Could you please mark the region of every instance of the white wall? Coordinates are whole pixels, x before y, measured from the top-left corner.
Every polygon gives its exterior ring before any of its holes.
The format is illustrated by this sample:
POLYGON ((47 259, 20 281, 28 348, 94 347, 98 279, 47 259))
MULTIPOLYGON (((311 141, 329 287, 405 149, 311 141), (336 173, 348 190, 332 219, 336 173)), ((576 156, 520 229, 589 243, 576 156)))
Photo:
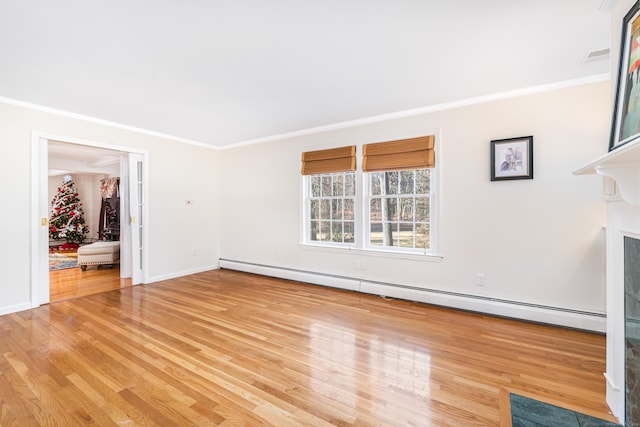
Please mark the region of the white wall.
POLYGON ((609 83, 601 82, 414 116, 222 151, 221 172, 225 182, 222 188, 221 258, 230 260, 411 286, 600 313, 604 313, 604 206, 601 196, 601 182, 599 177, 574 177, 571 172, 586 162, 606 152, 610 118, 609 83), (372 256, 342 251, 316 250, 300 245, 300 201, 301 197, 300 156, 303 151, 356 144, 361 155, 361 144, 432 133, 441 130, 442 139, 437 142, 441 157, 443 259, 439 262, 372 256), (489 182, 489 140, 534 135, 534 180, 489 182), (476 273, 486 274, 486 286, 476 286, 476 273), (366 270, 357 269, 357 262, 365 262, 366 270))
POLYGON ((0 170, 3 198, 0 221, 3 225, 3 243, 0 247, 0 268, 3 274, 0 290, 0 314, 28 307, 30 302, 30 263, 31 245, 36 243, 31 237, 31 131, 43 132, 145 150, 149 152, 149 203, 150 223, 148 227, 150 238, 148 247, 150 263, 148 270, 151 281, 217 267, 219 255, 219 178, 219 151, 176 142, 171 140, 4 104, 0 104, 0 143, 3 166, 0 170), (184 199, 194 200, 193 206, 185 206, 184 199))

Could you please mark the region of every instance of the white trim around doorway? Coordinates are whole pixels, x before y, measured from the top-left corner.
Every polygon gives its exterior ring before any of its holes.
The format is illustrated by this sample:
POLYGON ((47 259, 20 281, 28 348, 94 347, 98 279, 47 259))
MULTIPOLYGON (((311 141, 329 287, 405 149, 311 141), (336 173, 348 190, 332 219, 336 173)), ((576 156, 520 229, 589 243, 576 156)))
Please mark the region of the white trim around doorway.
MULTIPOLYGON (((127 154, 137 154, 142 156, 144 164, 144 186, 143 190, 144 204, 148 207, 148 151, 130 147, 38 131, 32 131, 31 174, 31 274, 30 293, 31 307, 34 308, 49 302, 49 295, 50 287, 48 271, 48 234, 43 231, 44 227, 48 232, 48 220, 49 216, 48 207, 47 183, 48 171, 48 141, 54 141, 112 150, 127 154)), ((142 283, 149 283, 148 268, 143 268, 142 283)), ((148 233, 143 233, 142 247, 148 248, 148 233)), ((148 251, 144 251, 143 266, 149 266, 148 251)), ((143 221, 148 225, 148 208, 143 211, 143 221)))

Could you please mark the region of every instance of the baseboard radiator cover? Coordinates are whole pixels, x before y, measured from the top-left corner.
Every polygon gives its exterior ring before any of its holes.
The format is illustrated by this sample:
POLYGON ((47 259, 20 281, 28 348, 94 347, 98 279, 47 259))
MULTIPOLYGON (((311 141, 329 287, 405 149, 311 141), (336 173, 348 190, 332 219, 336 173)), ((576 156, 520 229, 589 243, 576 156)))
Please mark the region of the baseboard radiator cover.
POLYGON ((220 268, 268 276, 377 295, 419 302, 504 317, 549 324, 602 333, 606 333, 606 314, 600 313, 541 305, 452 292, 432 289, 414 287, 391 283, 371 281, 322 273, 266 265, 234 260, 220 259, 220 268))

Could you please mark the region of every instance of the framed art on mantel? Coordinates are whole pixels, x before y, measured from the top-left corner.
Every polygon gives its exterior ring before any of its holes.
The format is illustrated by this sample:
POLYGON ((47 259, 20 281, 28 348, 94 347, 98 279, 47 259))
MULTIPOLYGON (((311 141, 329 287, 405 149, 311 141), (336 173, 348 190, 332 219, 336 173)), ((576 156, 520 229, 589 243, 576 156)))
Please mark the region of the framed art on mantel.
POLYGON ((533 136, 525 136, 521 137, 497 140, 492 140, 490 146, 491 150, 490 154, 491 162, 491 181, 526 179, 533 179, 533 136))
POLYGON ((640 139, 640 133, 640 4, 638 0, 626 15, 623 21, 620 58, 618 70, 618 81, 614 107, 609 152, 625 144, 640 139))

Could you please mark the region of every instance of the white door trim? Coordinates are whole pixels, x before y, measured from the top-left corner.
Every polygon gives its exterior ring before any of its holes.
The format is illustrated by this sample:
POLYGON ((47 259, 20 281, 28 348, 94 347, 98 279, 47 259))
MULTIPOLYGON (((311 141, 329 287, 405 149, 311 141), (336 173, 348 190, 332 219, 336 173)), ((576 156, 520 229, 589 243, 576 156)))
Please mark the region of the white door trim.
MULTIPOLYGON (((31 233, 31 281, 30 286, 31 307, 36 307, 49 302, 49 296, 50 288, 48 272, 48 220, 49 216, 48 207, 47 181, 48 173, 48 141, 53 140, 68 143, 113 150, 128 153, 140 154, 148 171, 148 151, 136 148, 38 131, 32 131, 31 176, 31 218, 32 222, 31 233), (47 222, 43 223, 43 217, 47 222)), ((148 206, 148 179, 143 183, 144 187, 145 206, 148 206)), ((142 283, 148 283, 148 268, 143 268, 142 283)), ((148 233, 143 233, 143 246, 148 248, 148 233)), ((143 213, 143 219, 148 225, 148 208, 143 213)), ((147 261, 144 266, 149 266, 147 261)))

